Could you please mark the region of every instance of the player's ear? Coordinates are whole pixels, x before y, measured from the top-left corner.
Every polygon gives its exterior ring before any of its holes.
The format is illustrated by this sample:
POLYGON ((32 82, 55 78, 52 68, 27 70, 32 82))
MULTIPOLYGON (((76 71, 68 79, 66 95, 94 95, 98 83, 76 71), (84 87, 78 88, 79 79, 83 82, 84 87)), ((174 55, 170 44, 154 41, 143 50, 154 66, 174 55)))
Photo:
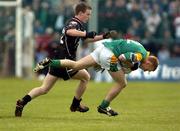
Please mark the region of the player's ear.
POLYGON ((145 58, 142 62, 141 60, 139 67, 143 70, 145 65, 146 65, 146 60, 145 58))
POLYGON ((83 13, 81 10, 78 15, 80 15, 80 17, 83 13))

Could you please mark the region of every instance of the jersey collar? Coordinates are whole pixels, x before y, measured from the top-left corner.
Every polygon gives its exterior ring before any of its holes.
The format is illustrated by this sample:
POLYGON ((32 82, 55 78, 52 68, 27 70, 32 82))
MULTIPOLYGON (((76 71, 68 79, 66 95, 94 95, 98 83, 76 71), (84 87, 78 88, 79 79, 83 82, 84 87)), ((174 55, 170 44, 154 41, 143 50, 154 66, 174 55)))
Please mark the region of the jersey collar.
POLYGON ((82 26, 83 24, 83 22, 76 17, 75 16, 71 19, 77 22, 82 26))

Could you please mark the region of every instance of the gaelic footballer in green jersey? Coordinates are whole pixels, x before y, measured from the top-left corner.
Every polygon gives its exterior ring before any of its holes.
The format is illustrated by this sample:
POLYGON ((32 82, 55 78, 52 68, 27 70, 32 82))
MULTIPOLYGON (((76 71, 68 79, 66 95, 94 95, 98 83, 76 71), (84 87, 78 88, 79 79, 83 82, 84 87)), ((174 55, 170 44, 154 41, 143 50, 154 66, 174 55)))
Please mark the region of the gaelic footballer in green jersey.
MULTIPOLYGON (((102 46, 96 49, 90 54, 95 62, 94 65, 87 63, 91 63, 91 61, 87 62, 84 62, 84 64, 80 66, 78 64, 74 67, 69 60, 52 60, 48 66, 57 67, 63 67, 74 68, 78 70, 80 69, 87 68, 91 66, 99 65, 103 68, 109 70, 113 72, 115 72, 121 69, 121 67, 128 68, 135 70, 139 67, 145 71, 155 71, 159 63, 157 58, 154 56, 150 56, 150 52, 145 49, 139 42, 133 40, 125 39, 120 39, 118 40, 114 40, 110 42, 104 42, 103 45, 105 46, 102 46)), ((40 66, 40 69, 44 68, 40 66)), ((39 70, 37 67, 37 71, 39 70)), ((81 58, 80 62, 82 60, 81 58)), ((79 61, 75 62, 78 63, 78 62, 79 61)))
POLYGON ((135 65, 134 66, 130 68, 133 70, 137 69, 139 67, 145 71, 152 71, 156 70, 157 67, 159 62, 158 63, 158 59, 154 56, 150 56, 150 52, 147 51, 139 42, 132 40, 127 40, 121 39, 119 40, 115 40, 110 43, 108 42, 103 43, 105 47, 111 50, 119 61, 123 63, 123 62, 125 63, 129 62, 135 65))
POLYGON ((154 56, 150 56, 148 51, 139 43, 135 41, 131 40, 128 40, 120 39, 118 40, 114 40, 110 42, 106 42, 96 49, 89 55, 77 61, 74 61, 66 59, 57 60, 45 59, 42 62, 38 63, 34 71, 38 71, 45 68, 47 66, 59 68, 60 67, 64 67, 76 70, 86 69, 86 68, 95 66, 99 65, 103 68, 107 70, 116 83, 109 91, 106 95, 102 102, 98 107, 98 112, 101 113, 111 116, 115 116, 119 114, 113 110, 109 107, 110 103, 120 92, 127 85, 127 81, 125 75, 126 71, 125 73, 124 67, 125 69, 129 68, 131 70, 129 71, 134 70, 138 68, 139 66, 142 70, 147 71, 155 71, 158 65, 158 59, 154 56))

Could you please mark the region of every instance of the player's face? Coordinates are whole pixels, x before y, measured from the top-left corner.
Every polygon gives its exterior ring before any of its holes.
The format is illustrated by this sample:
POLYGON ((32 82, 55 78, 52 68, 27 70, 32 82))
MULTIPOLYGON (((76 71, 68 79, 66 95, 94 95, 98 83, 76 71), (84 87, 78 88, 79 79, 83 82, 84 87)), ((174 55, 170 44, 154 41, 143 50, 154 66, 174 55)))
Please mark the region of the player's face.
POLYGON ((142 61, 140 68, 145 71, 154 71, 154 67, 152 63, 150 61, 146 60, 143 62, 142 61))
POLYGON ((89 19, 91 15, 91 10, 87 9, 84 13, 81 14, 82 21, 85 23, 87 23, 87 22, 89 19))

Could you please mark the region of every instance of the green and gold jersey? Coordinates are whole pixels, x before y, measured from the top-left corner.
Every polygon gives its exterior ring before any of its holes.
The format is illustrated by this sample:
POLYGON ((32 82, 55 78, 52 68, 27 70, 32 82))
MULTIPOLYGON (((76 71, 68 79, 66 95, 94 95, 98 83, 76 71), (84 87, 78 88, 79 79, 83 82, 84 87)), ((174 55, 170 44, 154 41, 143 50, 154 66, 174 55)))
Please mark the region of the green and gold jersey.
POLYGON ((126 60, 132 61, 133 63, 134 56, 136 56, 136 60, 139 61, 146 59, 147 56, 149 56, 149 52, 138 42, 133 40, 120 39, 118 40, 114 40, 110 42, 104 42, 103 44, 105 47, 110 49, 114 54, 117 58, 121 55, 123 54, 125 56, 126 60))

